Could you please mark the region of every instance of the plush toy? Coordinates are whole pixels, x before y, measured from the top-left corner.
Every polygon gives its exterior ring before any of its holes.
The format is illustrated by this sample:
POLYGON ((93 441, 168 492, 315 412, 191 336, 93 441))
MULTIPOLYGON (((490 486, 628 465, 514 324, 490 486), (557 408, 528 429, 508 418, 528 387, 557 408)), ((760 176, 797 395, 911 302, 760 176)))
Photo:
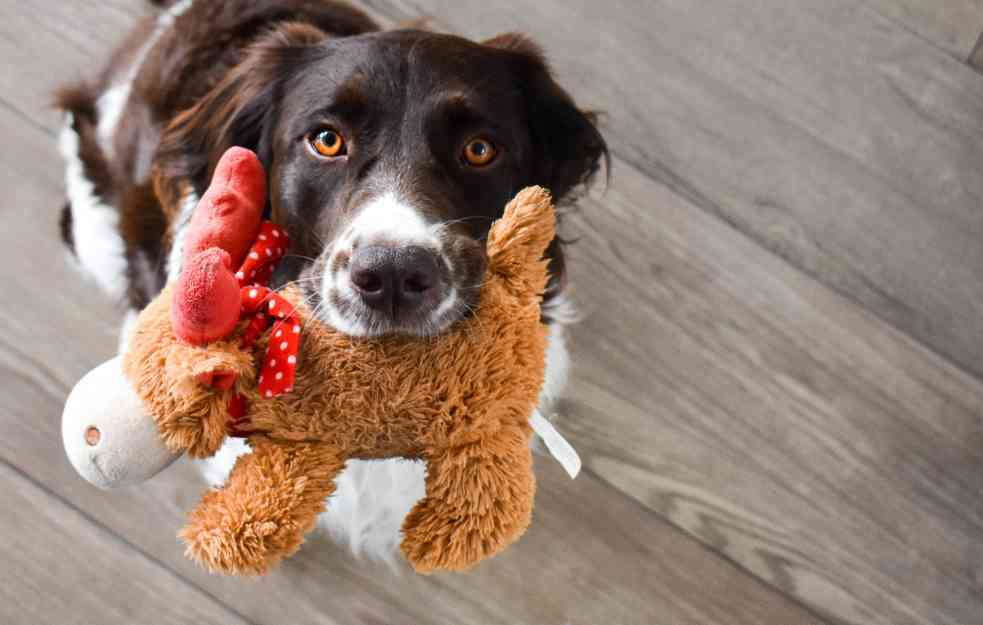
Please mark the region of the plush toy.
POLYGON ((214 572, 260 575, 297 549, 334 488, 333 480, 348 459, 409 458, 427 461, 426 495, 405 518, 401 551, 417 571, 462 570, 502 550, 524 532, 531 519, 535 486, 530 449, 531 423, 544 375, 546 330, 540 319, 540 301, 548 277, 543 253, 554 235, 555 215, 548 193, 538 187, 522 190, 492 227, 487 240, 487 272, 476 311, 440 336, 425 338, 396 335, 368 339, 348 337, 314 319, 299 290, 291 286, 276 294, 263 286, 275 260, 287 250, 286 233, 259 220, 266 194, 262 166, 250 151, 233 148, 220 161, 211 186, 195 212, 184 247, 182 275, 140 314, 124 355, 96 369, 80 382, 67 402, 63 422, 64 445, 73 464, 84 477, 101 486, 139 482, 150 477, 183 452, 199 458, 216 452, 228 434, 246 436, 252 452, 239 458, 224 487, 207 492, 181 532, 189 556, 214 572))

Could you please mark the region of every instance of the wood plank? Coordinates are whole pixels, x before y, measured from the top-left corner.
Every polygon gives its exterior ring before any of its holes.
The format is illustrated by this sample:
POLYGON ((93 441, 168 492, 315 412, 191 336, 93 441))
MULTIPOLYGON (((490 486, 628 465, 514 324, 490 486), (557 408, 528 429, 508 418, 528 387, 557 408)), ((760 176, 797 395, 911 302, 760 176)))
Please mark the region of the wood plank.
MULTIPOLYGON (((983 27, 983 0, 866 0, 856 4, 895 23, 898 28, 907 30, 960 61, 967 59, 974 50, 983 27)), ((422 15, 435 26, 446 25, 454 22, 454 14, 426 3, 394 0, 361 0, 357 3, 363 6, 382 22, 391 24, 411 23, 422 15)), ((526 30, 526 3, 516 2, 518 10, 500 13, 513 23, 508 28, 526 30)), ((767 11, 769 7, 758 2, 750 5, 744 4, 751 11, 767 11)), ((632 16, 621 13, 616 21, 630 21, 632 16)), ((648 7, 642 7, 640 13, 643 17, 648 11, 648 7)), ((573 20, 565 20, 572 24, 581 25, 573 20)), ((604 32, 595 28, 593 32, 600 34, 604 32)))
POLYGON ((6 539, 0 549, 0 623, 15 625, 147 622, 148 615, 152 615, 153 622, 162 624, 209 623, 219 625, 246 624, 238 615, 94 523, 74 509, 42 489, 4 462, 0 461, 0 487, 4 494, 4 505, 0 507, 0 528, 6 539))
POLYGON ((61 85, 83 79, 92 79, 106 64, 111 46, 121 42, 138 17, 150 12, 150 3, 143 0, 104 0, 95 7, 90 3, 65 2, 40 4, 29 0, 8 0, 0 4, 0 55, 4 60, 4 68, 0 75, 0 100, 18 112, 27 122, 41 126, 53 132, 60 127, 60 120, 51 106, 54 90, 61 85))
MULTIPOLYGON (((978 497, 971 487, 979 431, 978 386, 733 233, 619 161, 615 189, 598 205, 571 226, 593 236, 575 250, 574 270, 594 302, 612 302, 609 310, 596 309, 577 333, 579 371, 568 422, 592 470, 768 582, 847 622, 968 622, 980 609, 971 593, 979 578, 978 497), (652 291, 625 300, 640 276, 653 276, 652 291)), ((301 622, 314 620, 319 609, 353 619, 399 620, 404 601, 437 622, 465 614, 482 623, 502 605, 530 614, 532 597, 549 594, 554 587, 529 575, 558 548, 553 533, 539 542, 530 563, 498 573, 531 592, 520 599, 483 579, 462 589, 427 585, 417 595, 351 564, 363 577, 346 584, 345 558, 330 561, 311 550, 311 568, 282 585, 290 602, 290 582, 323 593, 325 588, 350 601, 317 598, 298 607, 301 622), (349 605, 365 596, 367 586, 392 601, 367 616, 349 605), (451 603, 456 611, 433 615, 430 604, 451 603), (343 581, 317 574, 329 566, 343 581), (475 597, 482 606, 461 606, 475 597)), ((128 504, 119 495, 87 504, 100 514, 118 514, 110 525, 148 542, 163 541, 152 553, 173 554, 173 538, 159 528, 169 518, 172 526, 193 499, 187 467, 167 490, 139 494, 128 504), (148 519, 149 530, 127 528, 136 519, 148 519)), ((727 575, 707 586, 725 605, 689 598, 690 588, 672 583, 653 608, 667 621, 714 622, 735 598, 749 592, 749 602, 791 609, 727 575)), ((0 448, 73 493, 79 488, 51 453, 51 430, 18 433, 0 448)), ((623 582, 614 565, 620 557, 629 563, 628 605, 636 608, 632 593, 662 588, 663 576, 649 581, 650 571, 616 549, 600 559, 615 576, 581 578, 599 554, 589 553, 571 574, 579 593, 623 582)), ((87 363, 74 370, 30 367, 23 375, 52 390, 22 399, 13 426, 56 410, 59 380, 72 380, 87 363)), ((554 514, 576 516, 584 509, 609 506, 629 524, 612 526, 631 535, 642 521, 601 486, 573 484, 587 494, 554 514)), ((67 353, 63 337, 93 327, 67 318, 75 303, 69 288, 62 317, 51 320, 62 341, 43 349, 38 361, 50 368, 55 358, 86 360, 94 351, 67 353)), ((624 596, 599 598, 589 595, 542 609, 547 617, 610 614, 624 596)), ((11 162, 11 178, 27 179, 16 193, 33 219, 51 198, 32 196, 48 173, 11 162)), ((246 596, 247 609, 273 622, 289 610, 287 602, 258 606, 259 598, 246 596)), ((593 517, 572 532, 588 541, 609 518, 593 517)), ((738 622, 780 622, 775 614, 757 615, 738 604, 738 622)), ((44 256, 28 248, 20 273, 33 272, 44 256)), ((14 318, 13 345, 29 336, 24 315, 14 318)), ((37 283, 54 284, 22 278, 15 294, 28 300, 37 283)), ((23 248, 40 240, 38 231, 12 233, 23 248)), ((643 552, 646 562, 659 557, 689 563, 675 552, 643 552)), ((39 161, 43 151, 31 149, 16 158, 39 161)), ((720 576, 720 562, 695 568, 720 576)), ((658 545, 679 539, 660 530, 658 545)), ((787 622, 803 622, 804 613, 792 611, 787 622)), ((546 481, 549 493, 565 484, 546 481)), ((84 490, 74 495, 87 501, 94 496, 84 490)))
POLYGON ((979 0, 868 0, 867 4, 875 11, 889 18, 952 55, 955 59, 964 60, 970 55, 983 28, 983 3, 979 0))
POLYGON ((784 625, 822 621, 660 520, 654 513, 587 474, 572 483, 552 462, 539 463, 540 487, 534 526, 519 545, 468 575, 417 576, 403 569, 398 576, 380 566, 358 562, 325 540, 315 540, 277 572, 255 584, 207 575, 185 560, 174 535, 203 488, 190 464, 182 463, 138 490, 103 493, 83 484, 62 457, 58 423, 61 406, 70 385, 90 367, 109 355, 114 344, 112 310, 61 264, 54 226, 59 190, 58 171, 43 158, 51 139, 0 111, 0 133, 14 149, 0 153, 0 184, 9 192, 3 201, 11 225, 0 233, 0 277, 11 305, 0 308, 0 377, 13 383, 1 386, 0 457, 168 567, 256 623, 556 623, 577 622, 784 625), (44 332, 37 333, 37 319, 43 310, 44 332))
POLYGON ((977 164, 983 161, 983 77, 866 6, 847 1, 782 0, 638 3, 633 1, 553 0, 524 4, 521 11, 505 11, 483 0, 370 0, 371 6, 401 19, 425 13, 450 30, 478 38, 517 28, 530 34, 548 50, 561 79, 588 107, 605 111, 605 132, 616 154, 799 267, 978 375, 983 374, 983 233, 983 180, 977 164), (576 27, 557 28, 557 15, 567 24, 594 24, 589 36, 576 27))
POLYGON ((865 623, 973 623, 982 612, 983 496, 978 477, 983 464, 983 385, 777 259, 623 163, 618 163, 618 183, 599 201, 590 201, 568 223, 568 235, 581 240, 572 250, 573 283, 589 296, 584 322, 574 331, 576 373, 568 401, 560 409, 563 425, 591 471, 757 575, 836 622, 865 623))

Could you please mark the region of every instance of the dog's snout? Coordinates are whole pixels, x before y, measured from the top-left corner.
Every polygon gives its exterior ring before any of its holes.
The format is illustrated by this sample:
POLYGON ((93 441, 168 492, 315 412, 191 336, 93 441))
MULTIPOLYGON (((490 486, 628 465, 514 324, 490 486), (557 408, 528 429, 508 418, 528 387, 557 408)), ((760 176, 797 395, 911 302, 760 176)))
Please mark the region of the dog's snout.
POLYGON ((333 327, 351 336, 378 336, 388 334, 431 336, 441 333, 458 320, 476 303, 477 289, 483 270, 484 245, 475 240, 473 246, 468 245, 470 237, 447 226, 434 202, 424 211, 402 200, 394 193, 387 193, 362 201, 350 211, 353 216, 351 223, 339 232, 329 256, 325 258, 325 272, 321 282, 325 319, 333 327))
POLYGON ((396 246, 375 245, 357 249, 352 255, 350 269, 351 283, 365 304, 371 308, 385 312, 395 317, 402 312, 410 312, 434 305, 440 300, 440 260, 434 252, 420 246, 396 246))

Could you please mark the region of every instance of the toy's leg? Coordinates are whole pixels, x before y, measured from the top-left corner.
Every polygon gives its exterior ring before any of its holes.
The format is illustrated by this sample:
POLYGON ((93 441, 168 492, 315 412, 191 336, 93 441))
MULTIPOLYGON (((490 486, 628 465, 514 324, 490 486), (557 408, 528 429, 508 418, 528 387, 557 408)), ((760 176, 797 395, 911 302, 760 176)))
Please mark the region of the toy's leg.
POLYGON ((333 479, 345 464, 336 451, 321 444, 272 442, 261 436, 249 439, 253 452, 239 458, 226 483, 221 489, 209 491, 189 517, 189 522, 180 535, 187 544, 187 555, 212 571, 230 574, 263 574, 282 558, 295 552, 303 541, 304 534, 313 527, 317 514, 323 510, 325 499, 335 488, 333 479))
POLYGON ((407 516, 403 526, 404 539, 401 548, 407 559, 418 572, 425 573, 441 569, 462 570, 503 549, 521 535, 530 522, 535 486, 531 454, 528 444, 529 436, 518 428, 512 428, 479 442, 440 450, 427 458, 426 496, 407 516))

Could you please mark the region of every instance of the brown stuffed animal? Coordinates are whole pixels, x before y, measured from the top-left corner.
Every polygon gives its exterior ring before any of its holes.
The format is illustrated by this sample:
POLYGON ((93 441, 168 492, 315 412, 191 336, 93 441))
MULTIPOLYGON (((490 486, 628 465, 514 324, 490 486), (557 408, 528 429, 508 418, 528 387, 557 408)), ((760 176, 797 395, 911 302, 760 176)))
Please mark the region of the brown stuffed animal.
POLYGON ((294 329, 279 323, 250 347, 241 346, 247 322, 240 322, 231 336, 198 346, 177 339, 172 321, 175 289, 205 288, 180 282, 165 289, 140 315, 121 366, 170 451, 201 457, 216 453, 227 433, 230 406, 240 407, 233 429, 248 438, 252 453, 239 458, 224 487, 207 492, 181 532, 189 556, 213 571, 235 574, 260 574, 297 550, 334 488, 334 479, 349 458, 370 459, 397 457, 427 461, 426 495, 404 520, 402 552, 417 571, 462 570, 500 551, 522 534, 530 522, 535 488, 530 446, 530 421, 544 377, 546 330, 540 319, 540 301, 548 277, 543 253, 554 236, 555 216, 548 192, 530 187, 519 193, 492 227, 487 242, 487 274, 476 311, 445 334, 429 338, 390 336, 369 339, 348 337, 311 318, 300 291, 290 286, 280 294, 293 306, 303 328, 295 380, 287 391, 273 398, 260 396, 257 355, 279 346, 277 333, 294 329))

